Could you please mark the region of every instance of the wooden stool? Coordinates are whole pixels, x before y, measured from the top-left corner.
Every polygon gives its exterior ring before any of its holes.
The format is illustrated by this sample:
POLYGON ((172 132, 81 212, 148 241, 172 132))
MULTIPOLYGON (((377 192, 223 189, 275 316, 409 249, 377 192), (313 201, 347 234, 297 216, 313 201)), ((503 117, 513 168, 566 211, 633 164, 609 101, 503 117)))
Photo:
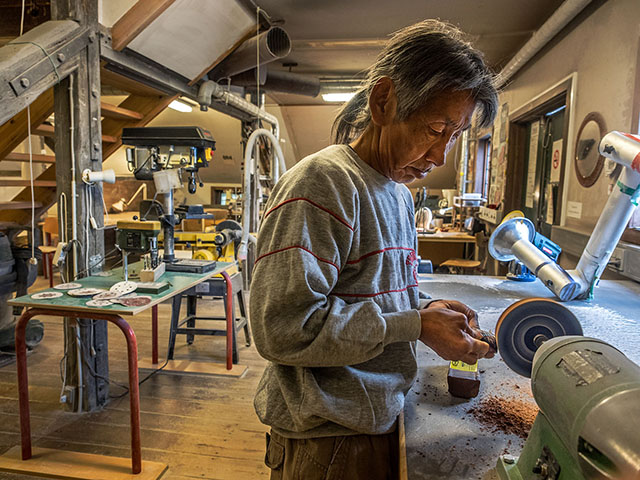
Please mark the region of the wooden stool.
POLYGON ((56 246, 40 246, 39 249, 42 253, 43 263, 43 273, 44 277, 49 279, 49 285, 51 289, 54 286, 53 277, 53 265, 52 261, 56 250, 56 246))
POLYGON ((476 273, 476 269, 481 265, 481 262, 476 260, 450 259, 440 264, 441 267, 447 267, 450 273, 455 274, 471 274, 476 273))

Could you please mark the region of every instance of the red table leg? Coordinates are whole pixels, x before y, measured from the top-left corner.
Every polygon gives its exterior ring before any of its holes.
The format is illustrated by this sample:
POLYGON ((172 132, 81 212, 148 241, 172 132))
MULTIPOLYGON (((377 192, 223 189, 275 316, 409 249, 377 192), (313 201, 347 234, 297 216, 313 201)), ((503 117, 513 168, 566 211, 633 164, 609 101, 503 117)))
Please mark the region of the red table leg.
POLYGON ((158 364, 158 306, 154 305, 152 308, 152 361, 153 365, 158 364))
POLYGON ((53 257, 53 253, 49 253, 45 255, 46 261, 46 268, 48 268, 49 278, 49 282, 50 288, 53 288, 54 284, 53 273, 53 262, 52 264, 53 257))
POLYGON ((87 314, 73 311, 53 310, 41 308, 33 308, 27 310, 20 316, 15 328, 15 347, 17 359, 17 368, 19 403, 22 457, 23 461, 32 457, 29 403, 28 378, 26 356, 26 327, 28 320, 35 316, 41 315, 58 316, 77 318, 85 318, 89 316, 96 320, 105 320, 113 323, 118 326, 125 336, 127 343, 128 356, 130 409, 132 471, 133 475, 142 471, 140 427, 140 413, 137 354, 137 341, 134 331, 121 316, 98 313, 87 314))
POLYGON ((225 280, 227 293, 226 298, 226 333, 226 370, 232 370, 233 340, 233 329, 236 327, 233 324, 233 313, 232 309, 233 305, 233 294, 232 283, 229 274, 224 270, 221 274, 225 280))

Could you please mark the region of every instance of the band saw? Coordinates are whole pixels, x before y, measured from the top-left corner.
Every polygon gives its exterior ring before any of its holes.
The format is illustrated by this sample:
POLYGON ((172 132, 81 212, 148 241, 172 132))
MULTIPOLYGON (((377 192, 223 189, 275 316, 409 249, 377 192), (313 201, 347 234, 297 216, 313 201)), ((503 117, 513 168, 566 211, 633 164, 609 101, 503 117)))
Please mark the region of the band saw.
POLYGON ((569 480, 593 479, 640 480, 640 368, 614 347, 598 339, 583 337, 580 323, 570 310, 555 301, 544 298, 531 298, 516 302, 504 311, 498 321, 496 329, 498 348, 505 363, 518 374, 531 378, 532 393, 540 409, 520 456, 517 460, 507 454, 497 461, 497 471, 501 480, 569 480))

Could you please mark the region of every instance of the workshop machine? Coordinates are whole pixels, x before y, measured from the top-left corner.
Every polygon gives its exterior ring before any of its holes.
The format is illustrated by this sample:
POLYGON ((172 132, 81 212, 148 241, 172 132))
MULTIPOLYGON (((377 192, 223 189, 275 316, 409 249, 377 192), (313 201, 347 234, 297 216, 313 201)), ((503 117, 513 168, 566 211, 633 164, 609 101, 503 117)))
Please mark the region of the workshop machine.
POLYGON ((623 166, 622 172, 603 210, 575 269, 567 272, 534 245, 535 231, 530 221, 523 217, 514 218, 499 225, 490 238, 489 247, 490 254, 499 261, 519 260, 531 271, 562 301, 578 299, 592 298, 594 289, 640 200, 640 138, 633 135, 614 131, 605 135, 600 142, 599 147, 600 154, 623 166))
POLYGON ((504 311, 497 324, 496 336, 499 350, 505 363, 516 372, 531 379, 532 392, 540 409, 518 460, 506 454, 497 461, 497 471, 501 480, 580 480, 587 479, 640 480, 640 372, 640 368, 615 348, 600 340, 581 336, 582 329, 576 317, 564 306, 552 300, 543 298, 531 298, 517 302, 504 311))
POLYGON ((181 127, 151 127, 123 128, 122 143, 136 147, 127 149, 127 162, 136 179, 143 180, 153 180, 157 193, 164 195, 164 204, 154 200, 141 203, 141 220, 159 220, 163 231, 162 244, 164 252, 163 259, 167 271, 179 271, 197 273, 203 273, 214 269, 216 264, 215 260, 191 259, 176 259, 174 248, 175 234, 175 226, 185 219, 214 219, 213 215, 204 213, 202 205, 182 205, 174 208, 174 190, 182 187, 181 173, 186 173, 188 177, 188 191, 193 194, 199 186, 204 186, 198 175, 199 168, 207 167, 212 159, 215 148, 215 142, 210 132, 200 127, 179 126, 181 127))
POLYGON ((240 224, 233 220, 225 220, 215 225, 215 231, 209 232, 175 232, 175 246, 192 250, 192 258, 196 259, 221 261, 228 262, 233 262, 237 260, 237 251, 242 235, 242 228, 240 224))
POLYGON ((116 245, 122 254, 124 280, 127 281, 129 276, 128 267, 128 255, 132 253, 143 254, 149 254, 143 257, 143 272, 153 272, 151 281, 155 281, 164 271, 164 264, 159 260, 158 247, 158 239, 161 229, 161 225, 159 221, 118 221, 117 226, 116 245), (159 269, 163 271, 158 272, 159 269))

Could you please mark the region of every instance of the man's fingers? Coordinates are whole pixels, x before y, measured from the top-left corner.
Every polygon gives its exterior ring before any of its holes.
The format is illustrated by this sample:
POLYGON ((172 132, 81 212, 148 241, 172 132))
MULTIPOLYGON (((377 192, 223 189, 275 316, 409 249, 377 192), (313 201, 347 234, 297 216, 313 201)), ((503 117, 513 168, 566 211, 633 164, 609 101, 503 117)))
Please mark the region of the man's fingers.
POLYGON ((483 358, 489 353, 490 347, 488 343, 479 340, 473 339, 472 342, 472 354, 476 356, 476 358, 483 358))

